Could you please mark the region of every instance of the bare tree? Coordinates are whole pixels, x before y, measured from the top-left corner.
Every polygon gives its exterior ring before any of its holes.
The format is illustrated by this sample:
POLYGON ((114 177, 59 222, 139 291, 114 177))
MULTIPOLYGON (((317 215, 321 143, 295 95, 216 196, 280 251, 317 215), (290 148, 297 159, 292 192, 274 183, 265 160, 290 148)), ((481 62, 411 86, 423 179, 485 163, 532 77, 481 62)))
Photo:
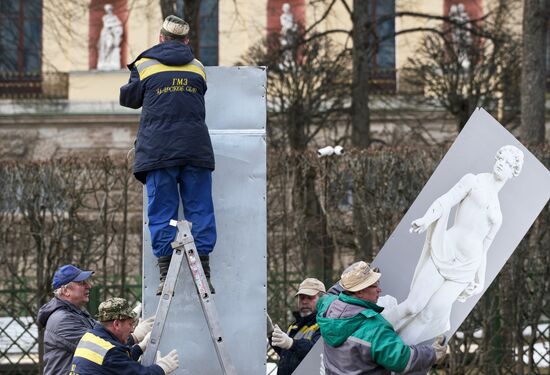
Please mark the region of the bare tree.
MULTIPOLYGON (((342 118, 346 116, 350 85, 349 72, 350 61, 347 53, 340 54, 329 38, 320 36, 307 43, 303 43, 305 35, 300 27, 290 39, 292 43, 282 47, 278 33, 270 35, 266 41, 252 49, 245 63, 256 65, 264 65, 268 67, 268 119, 270 135, 269 149, 278 149, 282 157, 295 156, 299 159, 308 153, 308 146, 324 142, 333 137, 338 137, 338 129, 343 125, 342 118)), ((292 190, 292 199, 281 203, 288 206, 288 215, 284 220, 290 220, 289 228, 294 234, 294 249, 299 248, 299 256, 294 255, 295 265, 289 268, 304 274, 310 274, 329 281, 332 276, 334 249, 331 238, 327 231, 326 219, 315 184, 319 177, 307 163, 299 162, 288 166, 287 174, 291 185, 283 188, 292 190)), ((275 194, 278 188, 272 187, 270 192, 275 194)), ((283 249, 279 249, 282 253, 289 254, 283 249)))
POLYGON ((438 104, 455 117, 457 130, 460 131, 476 107, 484 107, 498 111, 501 104, 508 110, 501 114, 500 122, 508 123, 517 116, 519 105, 519 98, 517 94, 519 87, 519 42, 517 37, 511 32, 503 18, 508 8, 507 2, 505 1, 492 13, 492 17, 485 18, 482 25, 472 21, 463 25, 443 24, 437 33, 430 33, 424 36, 421 46, 413 58, 408 59, 406 79, 410 86, 423 91, 413 98, 417 101, 438 104))
POLYGON ((352 17, 353 25, 352 31, 353 49, 352 51, 353 61, 351 119, 352 127, 351 142, 353 146, 364 148, 368 147, 369 143, 370 119, 369 98, 370 60, 372 53, 369 38, 374 29, 371 23, 370 1, 358 0, 354 0, 352 17))
MULTIPOLYGON (((102 281, 101 298, 105 298, 113 292, 121 296, 127 295, 125 288, 106 290, 107 286, 119 282, 124 286, 128 270, 139 270, 132 276, 139 276, 140 246, 128 246, 128 231, 133 230, 134 238, 139 239, 141 217, 140 192, 137 182, 130 184, 133 178, 126 160, 116 162, 108 158, 85 160, 73 158, 41 162, 0 162, 0 173, 4 186, 0 195, 1 208, 0 213, 0 288, 4 290, 10 288, 17 297, 6 300, 6 295, 1 295, 0 312, 16 319, 22 316, 35 317, 39 307, 45 303, 51 292, 51 278, 56 268, 63 264, 72 263, 84 268, 97 269, 102 281), (135 202, 135 215, 130 219, 128 210, 131 202, 135 202), (138 193, 134 199, 129 195, 138 193)), ((42 343, 43 331, 39 329, 39 342, 42 343)), ((44 349, 40 344, 40 360, 44 349)))
POLYGON ((493 39, 479 38, 476 43, 468 47, 466 54, 469 62, 468 67, 464 67, 464 60, 460 58, 453 42, 446 37, 431 34, 424 37, 422 45, 413 58, 409 59, 406 79, 411 86, 425 90, 414 98, 421 102, 430 102, 438 104, 450 113, 456 120, 457 131, 460 131, 476 107, 483 107, 496 110, 500 101, 508 99, 508 110, 507 117, 499 120, 507 122, 517 114, 518 102, 519 98, 515 94, 519 87, 519 67, 515 62, 519 60, 518 45, 511 37, 508 41, 493 39))
POLYGON ((523 57, 521 75, 521 132, 522 140, 527 143, 543 143, 545 139, 545 109, 546 77, 546 66, 549 12, 550 12, 550 0, 523 0, 523 57))

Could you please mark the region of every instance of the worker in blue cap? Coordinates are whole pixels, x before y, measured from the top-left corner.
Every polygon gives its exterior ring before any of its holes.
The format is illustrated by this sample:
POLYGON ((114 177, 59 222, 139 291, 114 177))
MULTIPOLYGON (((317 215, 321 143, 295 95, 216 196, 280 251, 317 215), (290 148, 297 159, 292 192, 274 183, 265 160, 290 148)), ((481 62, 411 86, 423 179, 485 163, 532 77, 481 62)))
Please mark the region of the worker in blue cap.
POLYGON ((96 322, 85 308, 89 300, 89 295, 92 285, 91 278, 95 271, 84 271, 71 264, 62 266, 54 273, 52 284, 54 296, 51 300, 40 308, 38 314, 38 322, 40 326, 45 328, 44 339, 44 375, 68 374, 72 356, 81 337, 87 330, 93 328, 96 322))
MULTIPOLYGON (((91 278, 95 271, 82 270, 72 264, 61 266, 54 274, 52 284, 54 297, 39 309, 37 322, 41 328, 45 328, 44 337, 44 375, 69 374, 73 354, 81 338, 87 331, 95 326, 97 322, 86 309, 92 284, 91 278)), ((146 334, 151 331, 155 318, 150 318, 140 323, 133 331, 132 338, 135 343, 142 341, 146 334)))

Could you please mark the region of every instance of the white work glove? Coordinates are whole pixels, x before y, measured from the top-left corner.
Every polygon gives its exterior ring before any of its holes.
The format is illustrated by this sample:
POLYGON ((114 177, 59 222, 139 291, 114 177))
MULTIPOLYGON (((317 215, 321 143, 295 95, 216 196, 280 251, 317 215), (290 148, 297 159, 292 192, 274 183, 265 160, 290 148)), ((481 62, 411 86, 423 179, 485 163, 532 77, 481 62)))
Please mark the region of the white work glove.
POLYGON ((435 351, 436 358, 436 362, 440 362, 444 357, 447 351, 447 349, 448 345, 444 344, 445 340, 445 335, 441 335, 437 337, 432 345, 432 346, 435 351))
POLYGON ((132 334, 134 338, 135 342, 141 342, 145 337, 152 329, 154 324, 155 316, 153 316, 145 320, 140 319, 138 324, 134 330, 132 334))
POLYGON ((144 353, 147 346, 150 339, 151 332, 147 333, 143 340, 138 343, 138 344, 141 349, 144 353))
POLYGON ((142 311, 142 306, 141 302, 138 302, 132 311, 138 316, 136 317, 141 317, 142 311))
POLYGON ((156 364, 161 367, 165 374, 166 375, 170 373, 179 367, 179 360, 177 351, 175 349, 170 352, 164 357, 160 357, 160 352, 157 352, 157 357, 156 364))
POLYGON ((275 346, 282 348, 287 350, 291 348, 293 344, 293 339, 289 337, 286 333, 281 330, 278 325, 274 325, 274 331, 272 335, 272 345, 275 346))

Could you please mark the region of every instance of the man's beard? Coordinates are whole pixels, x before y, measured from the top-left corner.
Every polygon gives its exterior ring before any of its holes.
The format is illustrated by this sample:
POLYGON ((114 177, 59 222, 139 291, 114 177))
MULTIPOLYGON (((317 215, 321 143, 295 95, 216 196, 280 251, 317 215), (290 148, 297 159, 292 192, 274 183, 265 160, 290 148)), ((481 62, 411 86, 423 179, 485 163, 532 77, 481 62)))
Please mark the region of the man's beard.
POLYGON ((312 314, 314 312, 309 308, 301 308, 299 311, 299 313, 301 317, 305 317, 312 314))

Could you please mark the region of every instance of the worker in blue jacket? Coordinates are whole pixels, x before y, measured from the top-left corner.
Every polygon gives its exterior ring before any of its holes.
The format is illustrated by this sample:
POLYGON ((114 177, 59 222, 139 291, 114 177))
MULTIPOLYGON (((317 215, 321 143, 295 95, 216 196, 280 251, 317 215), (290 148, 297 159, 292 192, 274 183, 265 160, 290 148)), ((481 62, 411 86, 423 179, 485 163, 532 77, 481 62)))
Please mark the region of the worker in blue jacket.
POLYGON ((150 333, 148 333, 142 341, 132 346, 128 346, 128 338, 132 332, 137 314, 131 309, 127 301, 121 298, 110 298, 100 304, 98 316, 99 323, 92 329, 88 330, 80 340, 74 354, 69 375, 164 375, 173 372, 179 365, 178 353, 174 350, 164 357, 157 359, 156 364, 149 366, 144 366, 137 362, 148 344, 150 333))
POLYGON ((176 235, 176 228, 170 225, 170 220, 177 220, 179 201, 181 196, 185 218, 193 224, 191 229, 204 271, 211 288, 209 256, 216 243, 216 227, 212 197, 212 174, 215 164, 211 141, 205 121, 205 102, 204 97, 207 87, 204 67, 194 56, 189 44, 189 24, 175 16, 168 16, 163 23, 159 37, 160 43, 143 52, 128 66, 131 72, 129 82, 120 88, 120 105, 132 108, 142 108, 140 124, 135 145, 134 176, 147 186, 148 218, 153 253, 158 259, 161 282, 156 294, 161 294, 173 251, 171 245, 176 235))

